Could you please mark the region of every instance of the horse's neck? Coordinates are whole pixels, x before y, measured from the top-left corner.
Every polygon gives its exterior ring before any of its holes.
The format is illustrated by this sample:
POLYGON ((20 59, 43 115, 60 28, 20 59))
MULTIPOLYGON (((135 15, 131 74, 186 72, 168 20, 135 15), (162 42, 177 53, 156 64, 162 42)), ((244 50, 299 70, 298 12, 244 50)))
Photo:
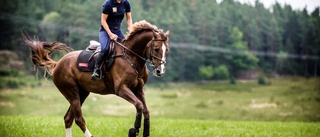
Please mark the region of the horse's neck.
MULTIPOLYGON (((147 50, 147 43, 151 41, 153 37, 153 33, 147 32, 138 34, 136 35, 140 35, 128 41, 127 42, 127 47, 135 53, 144 58, 147 58, 145 57, 145 53, 147 50)), ((146 62, 136 55, 132 53, 128 52, 127 51, 127 55, 129 55, 132 59, 136 59, 134 60, 135 66, 139 67, 136 69, 142 69, 146 66, 145 65, 146 62)))
POLYGON ((138 36, 130 41, 130 42, 128 40, 128 44, 129 43, 131 44, 127 47, 129 48, 136 53, 141 56, 145 56, 143 55, 147 47, 148 42, 150 42, 152 40, 153 36, 152 32, 144 32, 146 33, 142 33, 138 36))

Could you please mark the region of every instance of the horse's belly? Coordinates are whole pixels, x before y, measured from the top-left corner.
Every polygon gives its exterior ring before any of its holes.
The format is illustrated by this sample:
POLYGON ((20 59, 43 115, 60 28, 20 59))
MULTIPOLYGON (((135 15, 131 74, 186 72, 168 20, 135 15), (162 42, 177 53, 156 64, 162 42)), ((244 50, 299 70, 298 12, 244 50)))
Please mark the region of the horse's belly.
POLYGON ((81 78, 78 80, 78 84, 84 89, 89 92, 100 94, 112 94, 114 93, 112 89, 104 84, 103 80, 91 80, 91 72, 89 77, 81 78))

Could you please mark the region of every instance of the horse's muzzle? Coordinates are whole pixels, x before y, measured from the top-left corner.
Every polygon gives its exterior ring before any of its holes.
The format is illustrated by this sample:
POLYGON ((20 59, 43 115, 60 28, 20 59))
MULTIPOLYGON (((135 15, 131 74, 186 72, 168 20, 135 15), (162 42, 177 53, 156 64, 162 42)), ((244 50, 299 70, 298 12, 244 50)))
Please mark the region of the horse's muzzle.
POLYGON ((165 67, 163 64, 157 67, 153 70, 153 75, 157 77, 160 77, 164 75, 165 73, 165 67))

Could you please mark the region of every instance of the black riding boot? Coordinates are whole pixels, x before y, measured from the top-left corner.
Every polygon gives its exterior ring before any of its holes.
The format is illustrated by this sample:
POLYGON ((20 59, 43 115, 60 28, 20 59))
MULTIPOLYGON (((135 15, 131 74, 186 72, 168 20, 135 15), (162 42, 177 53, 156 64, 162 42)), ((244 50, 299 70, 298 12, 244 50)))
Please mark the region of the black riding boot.
POLYGON ((100 65, 102 64, 104 56, 104 53, 100 52, 95 62, 94 69, 93 73, 91 77, 93 80, 98 79, 96 78, 100 79, 100 65))

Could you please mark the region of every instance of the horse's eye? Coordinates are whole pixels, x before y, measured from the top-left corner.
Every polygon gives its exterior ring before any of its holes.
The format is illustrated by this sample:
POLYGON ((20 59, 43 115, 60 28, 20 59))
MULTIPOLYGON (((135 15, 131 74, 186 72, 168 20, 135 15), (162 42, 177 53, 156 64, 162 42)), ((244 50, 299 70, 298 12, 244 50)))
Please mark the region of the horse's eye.
POLYGON ((155 49, 155 52, 159 52, 159 49, 155 49))

